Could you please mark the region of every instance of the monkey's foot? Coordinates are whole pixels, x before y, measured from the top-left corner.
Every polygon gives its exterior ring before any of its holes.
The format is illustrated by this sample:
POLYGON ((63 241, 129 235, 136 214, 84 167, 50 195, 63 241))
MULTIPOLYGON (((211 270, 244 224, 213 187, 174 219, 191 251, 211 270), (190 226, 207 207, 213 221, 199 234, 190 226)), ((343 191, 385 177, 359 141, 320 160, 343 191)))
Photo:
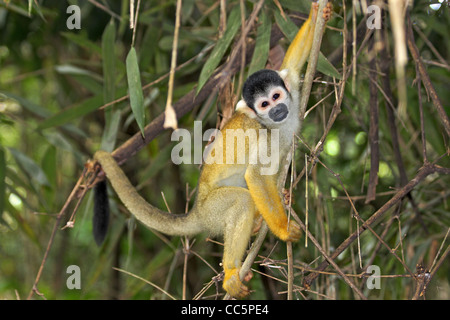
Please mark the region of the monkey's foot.
POLYGON ((286 238, 282 240, 287 241, 294 242, 298 241, 301 236, 302 232, 300 227, 298 223, 294 221, 291 220, 289 223, 288 230, 288 234, 286 238))
POLYGON ((253 235, 259 232, 260 229, 262 225, 263 217, 260 215, 258 215, 254 220, 252 234, 253 235))
POLYGON ((293 203, 294 203, 293 199, 291 200, 290 190, 283 188, 282 191, 282 193, 284 197, 284 203, 287 207, 288 206, 293 203))
POLYGON ((319 5, 319 3, 317 2, 312 2, 311 7, 312 12, 311 17, 313 22, 315 23, 318 15, 317 16, 319 5))
POLYGON ((241 281, 239 277, 239 270, 238 268, 234 268, 232 269, 226 269, 223 283, 223 287, 227 292, 229 294, 233 297, 236 298, 242 298, 248 295, 249 291, 248 287, 244 285, 241 281))
POLYGON ((332 3, 330 2, 328 2, 323 10, 323 17, 325 21, 326 22, 327 22, 331 19, 332 11, 332 3))
POLYGON ((246 282, 250 281, 253 277, 253 272, 250 270, 249 270, 244 278, 245 283, 246 282))

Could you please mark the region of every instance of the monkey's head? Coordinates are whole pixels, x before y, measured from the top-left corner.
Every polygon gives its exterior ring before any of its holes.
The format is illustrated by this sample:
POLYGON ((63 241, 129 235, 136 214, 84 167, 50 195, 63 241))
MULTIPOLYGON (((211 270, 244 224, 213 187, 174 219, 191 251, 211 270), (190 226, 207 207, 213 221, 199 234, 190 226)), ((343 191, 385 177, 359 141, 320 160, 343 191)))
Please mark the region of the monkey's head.
POLYGON ((254 111, 260 122, 268 127, 277 127, 286 121, 291 111, 292 99, 288 89, 282 77, 283 73, 272 70, 264 69, 252 74, 245 82, 243 88, 243 101, 239 102, 237 106, 237 110, 245 105, 254 111))

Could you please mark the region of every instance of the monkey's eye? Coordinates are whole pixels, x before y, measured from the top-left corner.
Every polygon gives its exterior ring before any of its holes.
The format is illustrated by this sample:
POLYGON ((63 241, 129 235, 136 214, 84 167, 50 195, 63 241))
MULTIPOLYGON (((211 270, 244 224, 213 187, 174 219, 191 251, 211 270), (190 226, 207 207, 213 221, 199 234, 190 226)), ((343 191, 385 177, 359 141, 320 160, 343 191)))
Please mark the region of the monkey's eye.
POLYGON ((272 98, 275 102, 280 96, 280 94, 279 93, 275 93, 272 98))
POLYGON ((265 102, 262 102, 261 106, 262 108, 266 108, 269 104, 269 102, 267 101, 263 101, 265 102))

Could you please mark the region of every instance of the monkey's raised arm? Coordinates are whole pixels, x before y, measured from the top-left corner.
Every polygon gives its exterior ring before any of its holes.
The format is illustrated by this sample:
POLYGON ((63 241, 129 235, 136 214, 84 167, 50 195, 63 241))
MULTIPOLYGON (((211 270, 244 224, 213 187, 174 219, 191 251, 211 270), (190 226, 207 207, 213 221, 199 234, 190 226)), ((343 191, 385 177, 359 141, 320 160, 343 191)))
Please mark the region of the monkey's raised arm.
POLYGON ((299 87, 300 73, 307 59, 311 49, 314 33, 317 15, 318 5, 317 3, 312 3, 310 13, 308 19, 303 24, 287 51, 282 63, 280 70, 287 70, 289 85, 292 86, 299 87))

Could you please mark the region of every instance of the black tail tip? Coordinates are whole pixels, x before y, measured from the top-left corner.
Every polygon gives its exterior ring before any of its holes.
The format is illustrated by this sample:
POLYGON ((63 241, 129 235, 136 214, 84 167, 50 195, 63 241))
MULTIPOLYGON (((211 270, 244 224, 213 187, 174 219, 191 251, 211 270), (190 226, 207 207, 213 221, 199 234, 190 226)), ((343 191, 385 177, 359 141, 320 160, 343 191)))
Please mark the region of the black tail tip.
POLYGON ((106 180, 98 182, 94 189, 94 204, 93 227, 93 233, 95 241, 98 246, 101 246, 104 241, 107 234, 109 222, 109 202, 107 192, 107 185, 106 180))

